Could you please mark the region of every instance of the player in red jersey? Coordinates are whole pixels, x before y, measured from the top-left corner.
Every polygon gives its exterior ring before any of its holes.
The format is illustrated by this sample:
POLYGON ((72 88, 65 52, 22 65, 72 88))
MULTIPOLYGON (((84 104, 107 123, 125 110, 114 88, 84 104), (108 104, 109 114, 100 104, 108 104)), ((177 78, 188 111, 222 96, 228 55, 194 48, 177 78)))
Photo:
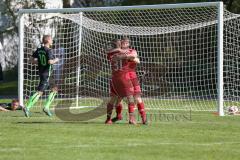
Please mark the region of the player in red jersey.
MULTIPOLYGON (((138 78, 136 72, 136 67, 137 63, 134 61, 128 58, 126 58, 131 56, 133 57, 137 57, 137 53, 136 50, 130 48, 130 42, 128 38, 126 37, 125 37, 121 40, 121 44, 122 52, 126 53, 125 55, 123 54, 118 55, 114 58, 117 59, 124 60, 125 62, 123 65, 124 70, 126 70, 128 74, 127 75, 126 79, 131 81, 133 86, 134 92, 134 99, 138 109, 140 116, 141 114, 142 122, 143 124, 147 124, 147 119, 144 104, 141 97, 141 89, 138 78)), ((131 106, 129 109, 129 113, 132 114, 134 111, 134 106, 131 106)))
MULTIPOLYGON (((123 54, 121 48, 121 41, 119 40, 114 40, 112 43, 112 49, 108 50, 107 53, 108 61, 109 59, 111 63, 112 73, 112 77, 110 85, 111 91, 111 98, 107 106, 107 118, 105 122, 107 124, 112 124, 111 115, 115 104, 116 106, 117 118, 116 116, 115 120, 121 120, 122 118, 121 112, 122 110, 122 106, 121 102, 122 98, 126 97, 128 101, 128 107, 130 108, 134 108, 134 102, 133 97, 134 91, 132 83, 130 79, 126 79, 128 73, 125 67, 127 63, 126 59, 134 59, 135 57, 131 55, 125 55, 125 59, 120 59, 114 58, 118 55, 122 55, 123 54)), ((131 115, 129 121, 130 124, 135 124, 135 120, 133 116, 134 115, 131 115)))
MULTIPOLYGON (((105 122, 107 124, 112 124, 111 115, 112 115, 112 111, 115 105, 116 108, 117 116, 119 120, 122 120, 122 114, 121 114, 123 106, 122 108, 122 106, 121 99, 119 102, 118 99, 119 99, 116 93, 112 84, 112 80, 111 79, 110 86, 110 94, 111 98, 107 105, 107 118, 105 122)), ((115 60, 114 62, 112 59, 114 56, 115 55, 119 53, 119 50, 121 46, 121 41, 117 39, 116 39, 111 42, 111 48, 107 50, 107 59, 111 62, 112 76, 116 75, 117 72, 115 70, 117 69, 117 65, 115 60), (115 71, 115 75, 114 73, 115 71)))

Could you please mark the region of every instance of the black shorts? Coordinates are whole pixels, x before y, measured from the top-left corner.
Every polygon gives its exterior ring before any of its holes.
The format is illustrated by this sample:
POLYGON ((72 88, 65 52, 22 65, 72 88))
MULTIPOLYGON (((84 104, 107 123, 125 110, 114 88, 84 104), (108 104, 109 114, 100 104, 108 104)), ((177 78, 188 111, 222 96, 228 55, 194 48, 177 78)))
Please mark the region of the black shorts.
POLYGON ((39 84, 37 88, 38 91, 44 92, 45 90, 50 88, 51 86, 51 88, 56 87, 55 81, 52 75, 48 73, 43 73, 38 76, 40 76, 40 80, 39 84))

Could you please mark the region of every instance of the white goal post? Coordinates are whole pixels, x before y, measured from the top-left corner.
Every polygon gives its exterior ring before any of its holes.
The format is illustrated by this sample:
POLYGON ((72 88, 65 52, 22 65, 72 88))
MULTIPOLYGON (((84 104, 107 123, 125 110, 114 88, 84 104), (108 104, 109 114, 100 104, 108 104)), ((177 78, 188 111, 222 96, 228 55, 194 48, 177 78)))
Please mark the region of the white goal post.
MULTIPOLYGON (((102 100, 109 96, 109 80, 111 76, 110 65, 106 58, 104 50, 106 45, 113 39, 128 36, 131 41, 132 47, 136 49, 141 61, 137 68, 142 90, 142 96, 148 109, 181 110, 206 111, 214 111, 218 112, 220 116, 224 115, 225 107, 233 105, 239 105, 240 95, 240 72, 238 68, 240 59, 240 15, 234 14, 225 10, 222 2, 207 2, 201 3, 166 4, 158 5, 127 6, 80 8, 48 9, 23 9, 19 11, 19 95, 20 103, 24 104, 25 100, 36 91, 38 80, 37 66, 29 63, 28 60, 32 53, 40 44, 41 37, 45 34, 50 34, 55 41, 53 52, 56 56, 62 57, 62 64, 56 65, 53 73, 58 82, 59 93, 55 101, 71 100, 71 105, 76 107, 87 106, 97 106, 102 100), (59 47, 62 52, 59 55, 59 47)), ((38 105, 43 105, 41 100, 38 105)))

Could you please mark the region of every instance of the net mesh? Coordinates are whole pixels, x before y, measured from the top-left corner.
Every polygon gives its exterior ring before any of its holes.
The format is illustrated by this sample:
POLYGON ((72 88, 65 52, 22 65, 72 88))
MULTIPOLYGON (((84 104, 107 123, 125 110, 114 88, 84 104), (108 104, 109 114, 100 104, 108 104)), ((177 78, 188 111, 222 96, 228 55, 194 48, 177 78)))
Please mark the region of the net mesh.
MULTIPOLYGON (((72 106, 97 106, 101 102, 103 98, 109 97, 109 80, 111 76, 110 64, 106 58, 105 49, 106 44, 113 39, 127 36, 130 38, 132 47, 137 50, 141 62, 138 66, 137 71, 141 85, 143 98, 147 108, 154 109, 188 109, 204 111, 215 111, 217 104, 217 36, 218 30, 217 11, 217 7, 193 7, 189 8, 159 9, 118 10, 83 12, 82 15, 73 13, 55 14, 50 13, 42 14, 37 13, 25 14, 24 41, 24 96, 26 100, 35 91, 39 81, 36 65, 29 63, 28 60, 32 53, 40 44, 41 36, 45 34, 50 34, 56 42, 53 52, 56 56, 63 59, 61 65, 55 65, 54 76, 57 81, 59 88, 58 100, 71 99, 72 106)), ((225 106, 232 105, 238 103, 240 87, 239 76, 239 49, 240 16, 224 10, 224 94, 225 106)))

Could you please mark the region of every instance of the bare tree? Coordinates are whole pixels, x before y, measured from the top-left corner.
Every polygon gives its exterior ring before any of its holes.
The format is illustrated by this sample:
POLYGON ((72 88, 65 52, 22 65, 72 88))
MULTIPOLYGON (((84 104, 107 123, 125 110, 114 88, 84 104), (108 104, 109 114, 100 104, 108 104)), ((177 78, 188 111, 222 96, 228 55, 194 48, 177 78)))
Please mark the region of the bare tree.
POLYGON ((63 0, 63 8, 70 8, 71 7, 71 3, 70 0, 63 0))
MULTIPOLYGON (((110 6, 117 5, 122 4, 120 3, 124 0, 74 0, 74 3, 73 1, 72 7, 90 7, 105 6, 110 6)), ((66 1, 70 1, 68 0, 63 0, 66 1)))
POLYGON ((0 38, 2 46, 2 49, 0 49, 1 57, 0 57, 3 61, 5 65, 4 64, 4 69, 10 69, 15 66, 17 65, 17 61, 18 53, 17 48, 18 50, 18 33, 17 35, 18 27, 18 17, 17 19, 18 14, 18 10, 22 8, 43 8, 45 7, 45 3, 44 3, 40 0, 36 0, 35 3, 34 3, 29 0, 18 1, 12 0, 6 0, 1 2, 0 1, 0 5, 3 6, 1 12, 1 16, 4 17, 4 22, 5 22, 3 26, 0 26, 0 38))
POLYGON ((226 6, 227 10, 228 10, 234 13, 238 13, 239 15, 240 11, 240 1, 238 0, 223 0, 223 1, 226 6))

